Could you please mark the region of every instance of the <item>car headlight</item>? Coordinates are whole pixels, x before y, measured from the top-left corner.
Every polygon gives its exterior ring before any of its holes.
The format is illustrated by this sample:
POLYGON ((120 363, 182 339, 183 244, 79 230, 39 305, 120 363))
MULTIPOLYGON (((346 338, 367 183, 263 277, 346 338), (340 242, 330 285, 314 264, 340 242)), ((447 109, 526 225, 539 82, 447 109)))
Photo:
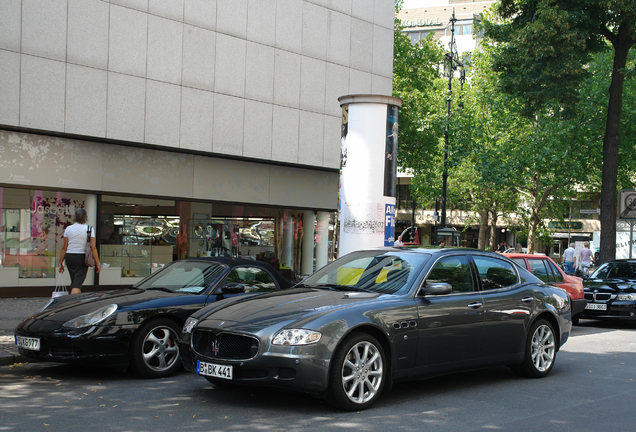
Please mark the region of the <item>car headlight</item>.
POLYGON ((309 345, 318 342, 321 338, 322 334, 319 332, 303 329, 287 329, 281 331, 276 334, 272 342, 273 345, 293 346, 302 345, 309 345))
POLYGON ((91 313, 84 315, 78 317, 74 319, 68 321, 62 325, 63 327, 72 328, 76 329, 79 328, 96 325, 103 321, 110 316, 117 310, 118 306, 117 304, 112 304, 101 308, 91 313))
POLYGON ((636 301, 636 294, 618 294, 616 298, 617 301, 636 301))
POLYGON ((199 320, 191 317, 189 317, 186 321, 183 327, 182 332, 185 333, 190 333, 199 320))

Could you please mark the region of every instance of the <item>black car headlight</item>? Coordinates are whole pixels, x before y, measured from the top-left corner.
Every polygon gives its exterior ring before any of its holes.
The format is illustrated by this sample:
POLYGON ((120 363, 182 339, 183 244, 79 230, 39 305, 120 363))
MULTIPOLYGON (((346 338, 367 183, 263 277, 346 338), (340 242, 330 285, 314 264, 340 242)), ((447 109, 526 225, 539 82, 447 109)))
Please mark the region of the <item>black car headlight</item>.
POLYGON ((191 317, 189 317, 186 321, 183 327, 182 332, 187 334, 191 333, 192 330, 199 320, 191 317))
POLYGON ((91 313, 77 317, 77 318, 70 320, 66 322, 61 326, 74 329, 81 328, 96 325, 100 323, 113 314, 114 314, 118 307, 118 304, 112 304, 103 307, 91 313))
POLYGON ((618 294, 616 298, 616 301, 636 301, 636 294, 618 294))
POLYGON ((322 335, 320 332, 303 329, 286 329, 277 333, 274 337, 272 343, 274 345, 292 346, 305 345, 316 343, 320 340, 322 335))

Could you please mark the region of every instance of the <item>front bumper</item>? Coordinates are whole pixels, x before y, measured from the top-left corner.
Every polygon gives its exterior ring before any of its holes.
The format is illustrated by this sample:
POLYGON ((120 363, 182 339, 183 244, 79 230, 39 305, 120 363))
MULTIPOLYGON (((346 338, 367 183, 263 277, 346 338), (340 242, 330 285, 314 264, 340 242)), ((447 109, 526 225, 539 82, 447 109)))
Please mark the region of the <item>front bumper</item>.
MULTIPOLYGON (((620 302, 615 301, 606 303, 607 310, 584 309, 577 317, 584 319, 613 319, 636 320, 636 302, 620 302)), ((592 304, 597 304, 599 303, 588 302, 592 304)))
POLYGON ((16 327, 15 335, 33 338, 38 338, 40 342, 40 350, 35 350, 18 347, 19 353, 31 360, 83 364, 115 366, 123 366, 129 363, 129 347, 133 332, 138 326, 134 325, 126 326, 97 326, 86 328, 83 332, 66 330, 61 327, 61 323, 41 320, 26 320, 16 327))
POLYGON ((185 369, 196 374, 197 361, 233 367, 233 380, 203 376, 210 380, 241 385, 277 387, 310 394, 321 394, 327 390, 329 378, 329 360, 316 355, 316 347, 285 347, 289 352, 266 352, 248 360, 226 360, 204 357, 193 352, 188 343, 181 341, 179 346, 182 363, 185 369))

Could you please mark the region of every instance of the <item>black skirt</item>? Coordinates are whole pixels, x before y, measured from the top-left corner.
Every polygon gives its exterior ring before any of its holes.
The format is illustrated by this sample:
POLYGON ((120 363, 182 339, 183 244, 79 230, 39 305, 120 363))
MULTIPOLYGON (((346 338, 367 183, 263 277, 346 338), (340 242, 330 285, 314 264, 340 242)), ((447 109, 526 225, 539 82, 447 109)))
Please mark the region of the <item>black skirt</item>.
POLYGON ((85 263, 85 254, 65 254, 65 262, 69 272, 71 281, 70 288, 81 288, 84 281, 87 275, 88 267, 85 263))

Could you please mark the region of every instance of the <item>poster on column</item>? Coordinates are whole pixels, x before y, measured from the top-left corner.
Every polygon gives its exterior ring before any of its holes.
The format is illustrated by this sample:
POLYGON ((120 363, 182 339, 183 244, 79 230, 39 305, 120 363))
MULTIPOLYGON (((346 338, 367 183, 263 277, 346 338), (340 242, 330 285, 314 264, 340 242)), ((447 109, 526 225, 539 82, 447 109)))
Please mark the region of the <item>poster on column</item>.
POLYGON ((395 224, 396 216, 396 205, 388 203, 385 206, 384 234, 385 232, 384 241, 384 246, 394 246, 395 238, 395 230, 396 222, 395 224))
POLYGON ((396 197, 396 182, 397 160, 398 138, 398 107, 390 105, 387 108, 385 148, 384 169, 384 186, 383 195, 389 197, 396 197))
POLYGON ((383 234, 385 230, 384 221, 384 207, 382 203, 365 203, 353 204, 345 203, 343 210, 343 232, 349 234, 383 234))

